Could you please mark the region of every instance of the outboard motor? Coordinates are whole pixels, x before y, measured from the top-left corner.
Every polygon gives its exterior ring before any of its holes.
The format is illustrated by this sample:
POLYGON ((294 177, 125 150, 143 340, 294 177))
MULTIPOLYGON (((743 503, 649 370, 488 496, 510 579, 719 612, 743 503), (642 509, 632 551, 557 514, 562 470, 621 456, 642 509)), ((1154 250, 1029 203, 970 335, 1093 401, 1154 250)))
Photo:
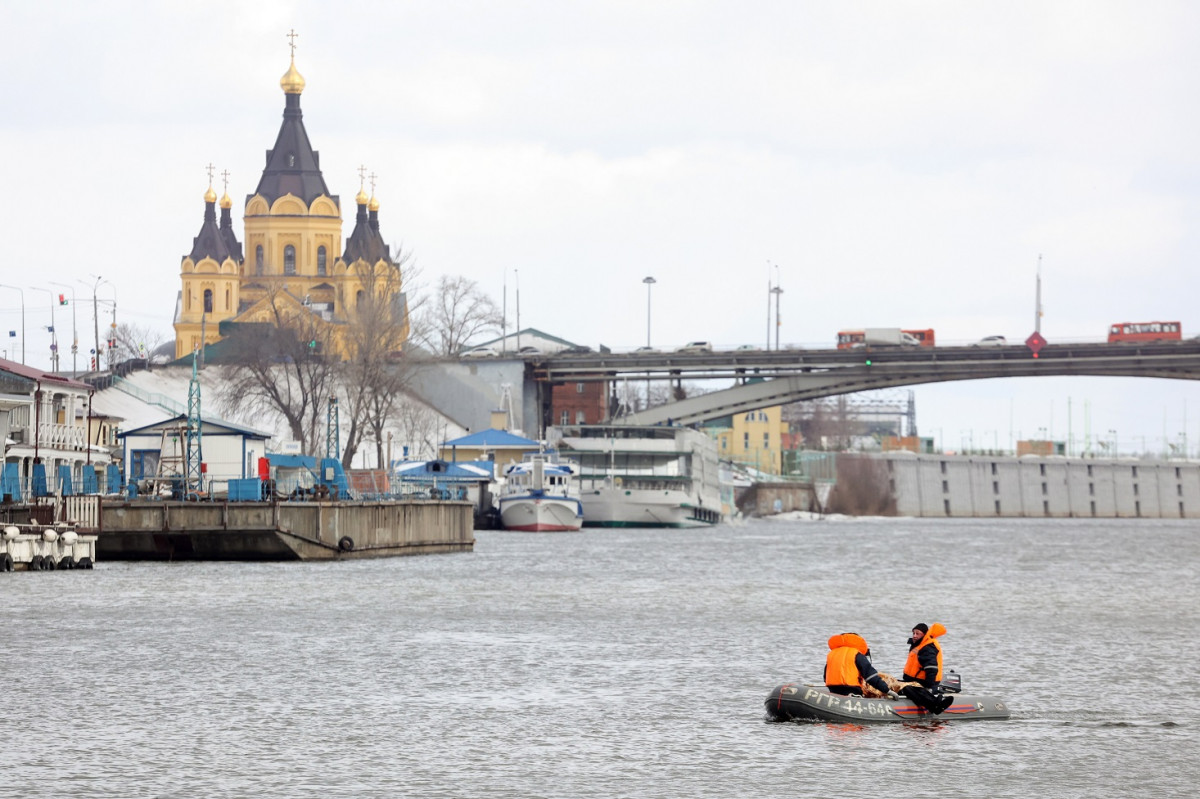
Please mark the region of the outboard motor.
POLYGON ((945 670, 940 686, 944 692, 953 693, 961 693, 961 677, 957 672, 950 670, 945 670))

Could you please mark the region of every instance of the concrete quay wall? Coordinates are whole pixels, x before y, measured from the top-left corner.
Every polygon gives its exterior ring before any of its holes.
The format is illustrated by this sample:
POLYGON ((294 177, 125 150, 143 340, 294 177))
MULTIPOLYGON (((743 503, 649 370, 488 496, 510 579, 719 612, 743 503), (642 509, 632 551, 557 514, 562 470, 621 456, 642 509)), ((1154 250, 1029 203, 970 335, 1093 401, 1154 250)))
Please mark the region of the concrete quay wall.
POLYGON ((889 453, 880 456, 898 515, 928 517, 1086 517, 1109 518, 1200 518, 1200 463, 1187 461, 1040 457, 956 456, 931 454, 889 453))
POLYGON ((737 509, 746 516, 758 517, 795 511, 810 512, 816 507, 811 482, 758 482, 739 493, 736 499, 737 509))
POLYGON ((100 560, 312 560, 361 558, 473 550, 473 504, 463 501, 219 503, 152 501, 105 503, 97 536, 97 555, 100 560))

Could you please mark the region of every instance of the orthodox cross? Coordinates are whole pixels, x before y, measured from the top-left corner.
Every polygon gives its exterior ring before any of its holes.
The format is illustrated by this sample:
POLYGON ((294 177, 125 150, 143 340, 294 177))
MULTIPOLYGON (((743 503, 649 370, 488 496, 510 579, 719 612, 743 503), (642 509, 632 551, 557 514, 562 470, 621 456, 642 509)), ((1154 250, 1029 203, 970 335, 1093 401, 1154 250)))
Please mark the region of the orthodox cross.
POLYGON ((221 172, 223 179, 223 191, 227 194, 228 183, 228 179, 230 175, 229 171, 227 169, 221 172))
POLYGON ((209 179, 209 183, 211 187, 211 184, 213 179, 215 168, 211 163, 206 166, 206 171, 209 179))
POLYGON ((294 55, 296 47, 294 39, 299 35, 295 32, 293 27, 286 36, 289 40, 289 45, 291 53, 291 57, 294 59, 294 55))

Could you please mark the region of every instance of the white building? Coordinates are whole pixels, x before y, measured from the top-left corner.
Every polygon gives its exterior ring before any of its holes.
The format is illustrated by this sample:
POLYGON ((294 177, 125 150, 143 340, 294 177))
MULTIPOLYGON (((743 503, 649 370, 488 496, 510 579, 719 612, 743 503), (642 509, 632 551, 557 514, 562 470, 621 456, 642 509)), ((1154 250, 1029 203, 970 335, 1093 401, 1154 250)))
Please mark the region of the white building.
MULTIPOLYGON (((219 494, 225 492, 227 480, 252 477, 257 475, 257 459, 265 455, 270 434, 228 422, 212 419, 203 419, 200 426, 201 454, 206 489, 219 494)), ((181 415, 117 434, 123 445, 127 481, 140 482, 162 475, 166 477, 184 475, 186 471, 184 460, 186 452, 186 413, 181 415)))
POLYGON ((58 494, 63 492, 62 474, 70 476, 71 493, 83 493, 85 467, 91 465, 96 472, 99 491, 106 485, 105 472, 111 461, 115 419, 110 416, 98 417, 92 413, 91 400, 94 390, 91 385, 0 358, 0 438, 3 442, 4 467, 4 493, 16 501, 29 500, 39 464, 46 475, 43 494, 58 494))

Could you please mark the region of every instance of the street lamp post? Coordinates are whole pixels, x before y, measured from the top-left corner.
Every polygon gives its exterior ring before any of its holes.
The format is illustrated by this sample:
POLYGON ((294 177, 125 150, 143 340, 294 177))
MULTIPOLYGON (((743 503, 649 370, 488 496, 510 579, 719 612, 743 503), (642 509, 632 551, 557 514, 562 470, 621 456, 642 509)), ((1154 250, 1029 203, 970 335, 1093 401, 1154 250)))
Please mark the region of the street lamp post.
MULTIPOLYGON (((108 366, 111 369, 116 359, 116 342, 118 325, 116 319, 117 302, 115 285, 107 281, 104 283, 112 289, 113 297, 111 301, 105 300, 106 304, 111 302, 111 316, 110 333, 107 340, 110 344, 106 348, 106 353, 108 360, 108 366)), ((201 347, 201 362, 203 365, 203 350, 201 347)))
POLYGON ((772 292, 775 296, 775 351, 780 349, 780 296, 784 291, 777 282, 772 292))
MULTIPOLYGON (((100 366, 100 350, 98 330, 98 303, 97 292, 100 285, 107 282, 101 276, 95 275, 91 275, 95 282, 91 284, 93 299, 94 339, 94 348, 93 352, 95 360, 91 368, 99 372, 100 366)), ((115 307, 115 287, 114 289, 114 309, 115 307)))
POLYGON ((651 276, 647 276, 642 281, 647 287, 647 347, 651 347, 651 288, 656 282, 655 278, 651 276))
POLYGON ((0 284, 0 287, 12 289, 18 291, 21 297, 21 323, 22 327, 21 340, 21 363, 25 365, 25 308, 23 296, 23 289, 16 286, 4 284, 0 284))
POLYGON ((76 298, 73 286, 51 281, 51 285, 69 289, 71 293, 72 327, 72 345, 71 349, 72 355, 72 371, 73 377, 77 370, 77 358, 78 344, 76 306, 76 298))
POLYGON ((45 291, 49 294, 51 322, 49 328, 51 335, 51 372, 56 373, 59 371, 58 366, 58 359, 57 336, 55 328, 54 310, 55 304, 52 290, 34 286, 30 290, 41 291, 45 291))
POLYGON ((770 351, 771 345, 771 297, 773 290, 771 271, 773 267, 772 263, 768 259, 768 276, 767 309, 766 320, 767 318, 767 325, 765 349, 770 351))

